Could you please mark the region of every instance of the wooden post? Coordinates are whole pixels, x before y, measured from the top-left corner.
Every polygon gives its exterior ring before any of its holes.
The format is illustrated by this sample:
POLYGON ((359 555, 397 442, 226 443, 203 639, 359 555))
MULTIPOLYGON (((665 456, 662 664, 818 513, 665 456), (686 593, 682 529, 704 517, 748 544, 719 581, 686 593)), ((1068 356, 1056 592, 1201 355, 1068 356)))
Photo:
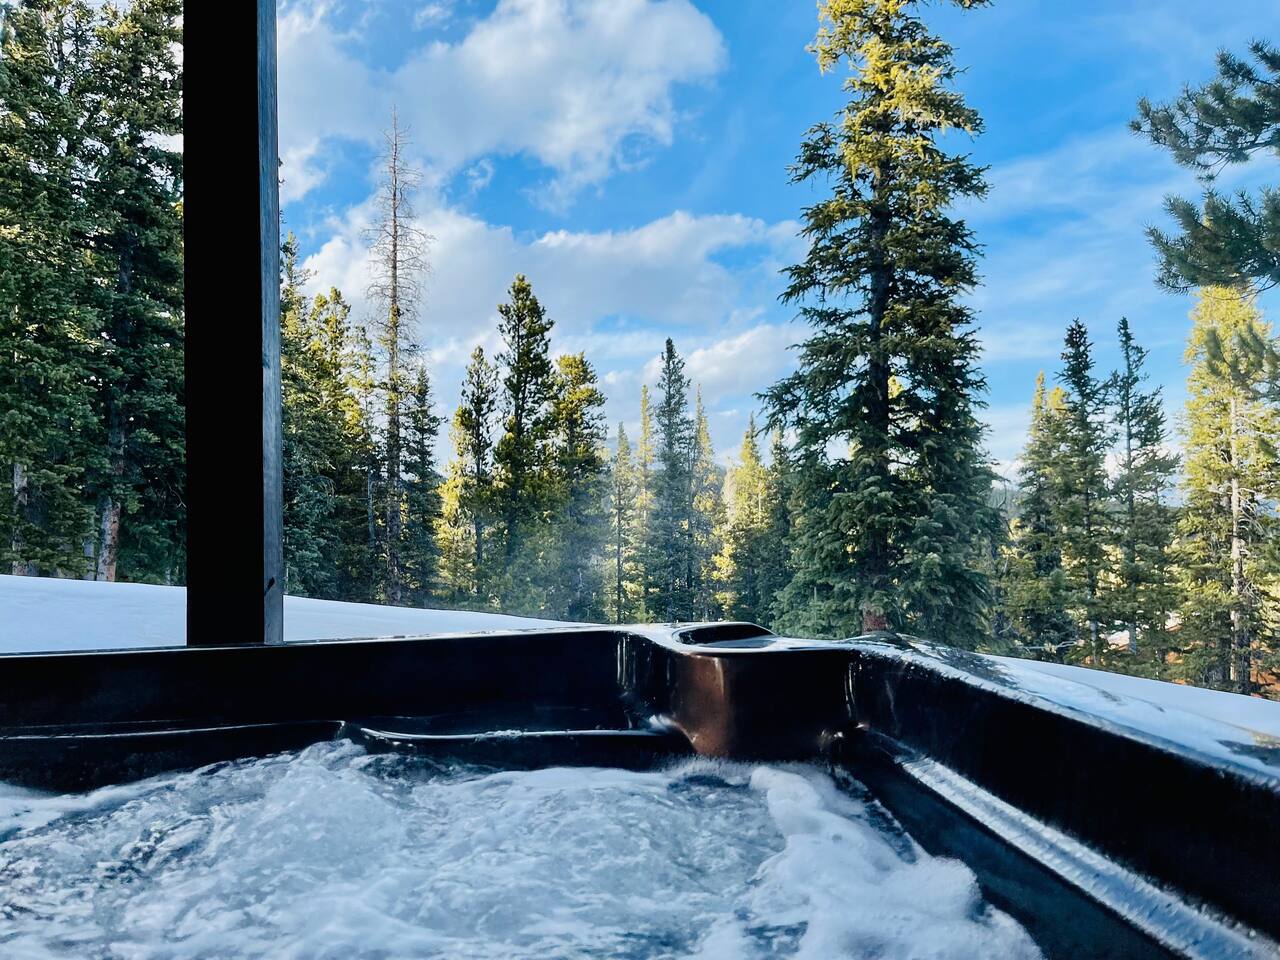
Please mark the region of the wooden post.
POLYGON ((282 455, 279 319, 279 227, 275 0, 256 0, 255 4, 188 4, 184 31, 220 37, 219 43, 194 45, 185 65, 186 345, 188 561, 187 645, 259 644, 283 642, 282 455))

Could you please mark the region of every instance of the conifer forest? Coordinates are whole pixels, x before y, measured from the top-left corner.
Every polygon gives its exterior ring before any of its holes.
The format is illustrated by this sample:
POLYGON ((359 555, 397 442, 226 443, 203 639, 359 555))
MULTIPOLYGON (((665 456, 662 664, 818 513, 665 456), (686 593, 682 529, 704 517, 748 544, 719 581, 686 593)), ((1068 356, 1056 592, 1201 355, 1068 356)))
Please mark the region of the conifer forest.
MULTIPOLYGON (((1150 376, 1147 350, 1123 316, 1079 316, 1062 302, 1060 360, 1023 387, 1031 422, 1015 465, 999 474, 987 452, 980 310, 965 297, 981 280, 982 237, 961 218, 987 195, 986 171, 967 155, 984 122, 965 97, 962 68, 924 3, 824 0, 809 51, 845 105, 834 117, 817 109, 784 177, 807 187, 813 203, 796 212, 805 254, 784 269, 782 302, 793 314, 794 371, 756 389, 757 406, 736 449, 715 449, 705 393, 691 375, 678 336, 654 338, 636 424, 605 421, 606 383, 590 353, 553 350, 558 304, 541 296, 532 270, 487 293, 497 313, 490 343, 471 352, 453 409, 444 409, 431 359, 432 338, 465 319, 431 314, 432 245, 412 209, 421 181, 400 119, 388 114, 368 246, 372 279, 357 311, 337 279, 309 271, 294 234, 282 228, 281 320, 287 592, 305 597, 482 610, 583 622, 753 621, 784 635, 835 639, 888 629, 990 653, 1039 658, 1271 697, 1280 697, 1280 343, 1258 297, 1280 283, 1280 185, 1233 193, 1215 187, 1220 171, 1280 158, 1280 49, 1266 41, 1219 54, 1209 83, 1155 91, 1132 107, 1132 138, 1201 176, 1201 194, 1168 197, 1163 228, 1133 229, 1158 265, 1150 281, 1185 302, 1185 404, 1173 416, 1150 376)), ((0 7, 0 563, 4 574, 182 584, 185 576, 181 0, 20 0, 0 7)), ((953 0, 966 17, 983 17, 986 0, 953 0)))

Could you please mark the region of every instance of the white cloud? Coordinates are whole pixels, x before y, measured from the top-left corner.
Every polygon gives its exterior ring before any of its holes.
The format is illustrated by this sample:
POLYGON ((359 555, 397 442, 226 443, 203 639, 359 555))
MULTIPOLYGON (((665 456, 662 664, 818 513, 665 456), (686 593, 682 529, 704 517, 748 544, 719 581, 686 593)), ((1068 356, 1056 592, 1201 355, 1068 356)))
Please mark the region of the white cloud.
MULTIPOLYGON (((654 382, 644 371, 672 335, 694 381, 702 383, 710 411, 740 410, 735 416, 714 417, 713 430, 718 448, 735 449, 756 391, 766 387, 792 364, 787 348, 799 331, 781 322, 775 298, 782 284, 775 265, 794 245, 794 223, 771 224, 739 215, 696 216, 679 211, 631 230, 592 232, 553 231, 530 239, 446 206, 434 206, 421 212, 420 227, 435 237, 430 256, 432 267, 418 321, 442 408, 451 411, 465 362, 476 344, 496 350, 497 305, 504 300, 514 274, 524 272, 555 323, 552 348, 558 352, 584 352, 597 368, 609 399, 608 418, 634 421, 641 382, 654 382), (731 256, 733 267, 719 262, 731 256)), ((361 237, 373 207, 367 202, 331 225, 332 236, 305 264, 315 288, 337 285, 351 301, 356 318, 367 319, 368 257, 361 237)))
POLYGON ((415 11, 413 19, 414 28, 421 30, 444 25, 452 19, 454 12, 452 3, 435 0, 424 4, 415 11))
POLYGON ((677 116, 672 90, 679 84, 703 82, 720 70, 726 60, 723 39, 709 19, 686 0, 500 0, 490 16, 477 22, 458 42, 425 42, 391 71, 377 70, 362 62, 334 26, 331 6, 318 0, 298 0, 283 7, 279 19, 281 150, 305 155, 327 138, 340 137, 373 144, 394 103, 428 163, 453 171, 482 156, 528 154, 553 172, 540 197, 548 204, 563 206, 581 189, 636 161, 648 146, 671 144, 677 116))
POLYGON ((280 194, 280 203, 285 204, 300 199, 325 179, 325 173, 318 165, 319 142, 312 142, 303 146, 288 148, 282 151, 280 175, 281 179, 280 194))
POLYGON ((805 333, 785 323, 776 325, 763 323, 737 335, 719 340, 689 352, 687 360, 687 373, 694 382, 702 386, 706 397, 749 395, 766 388, 794 367, 793 354, 788 348, 805 333))
MULTIPOLYGON (((527 273, 557 323, 558 334, 598 348, 605 355, 624 355, 633 334, 651 322, 680 337, 680 330, 696 334, 725 326, 741 328, 754 320, 762 303, 771 305, 781 283, 773 265, 791 243, 792 223, 772 224, 739 215, 696 216, 679 211, 631 230, 594 232, 553 231, 527 241, 507 227, 490 224, 451 207, 433 206, 419 217, 419 225, 435 238, 430 255, 432 270, 423 315, 424 335, 441 325, 486 326, 496 318, 496 307, 516 272, 527 273), (739 263, 734 267, 723 265, 717 258, 730 252, 739 263)), ((362 304, 367 278, 366 251, 361 238, 372 208, 368 203, 352 208, 342 220, 332 224, 332 236, 306 263, 319 283, 340 285, 355 304, 362 304)))

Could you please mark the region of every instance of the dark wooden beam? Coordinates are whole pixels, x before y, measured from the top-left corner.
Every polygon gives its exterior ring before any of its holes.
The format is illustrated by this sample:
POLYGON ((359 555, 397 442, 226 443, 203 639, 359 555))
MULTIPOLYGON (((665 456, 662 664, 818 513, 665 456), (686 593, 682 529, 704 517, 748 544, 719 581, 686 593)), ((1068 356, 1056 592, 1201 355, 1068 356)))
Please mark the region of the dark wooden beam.
POLYGON ((191 44, 185 65, 186 251, 186 346, 188 561, 187 644, 200 645, 280 643, 283 636, 282 463, 279 320, 279 228, 275 0, 256 0, 255 4, 191 4, 186 13, 185 32, 190 38, 217 37, 219 42, 191 44))

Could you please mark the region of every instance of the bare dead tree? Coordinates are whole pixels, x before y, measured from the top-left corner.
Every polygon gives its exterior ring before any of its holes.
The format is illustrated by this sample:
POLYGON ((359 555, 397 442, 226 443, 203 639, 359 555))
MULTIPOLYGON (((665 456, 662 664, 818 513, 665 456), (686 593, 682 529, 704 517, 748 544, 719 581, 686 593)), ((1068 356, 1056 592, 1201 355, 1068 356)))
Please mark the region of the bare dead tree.
POLYGON ((383 172, 377 198, 378 217, 365 237, 371 248, 371 278, 367 293, 375 308, 373 323, 377 344, 385 362, 385 376, 380 385, 385 400, 384 407, 386 439, 385 480, 386 600, 393 604, 402 598, 402 576, 400 551, 403 529, 404 496, 401 471, 402 449, 402 418, 410 390, 409 364, 418 351, 413 327, 422 300, 421 282, 428 268, 426 252, 433 239, 414 223, 413 197, 421 182, 421 174, 406 157, 410 140, 393 107, 390 127, 384 133, 383 172))

